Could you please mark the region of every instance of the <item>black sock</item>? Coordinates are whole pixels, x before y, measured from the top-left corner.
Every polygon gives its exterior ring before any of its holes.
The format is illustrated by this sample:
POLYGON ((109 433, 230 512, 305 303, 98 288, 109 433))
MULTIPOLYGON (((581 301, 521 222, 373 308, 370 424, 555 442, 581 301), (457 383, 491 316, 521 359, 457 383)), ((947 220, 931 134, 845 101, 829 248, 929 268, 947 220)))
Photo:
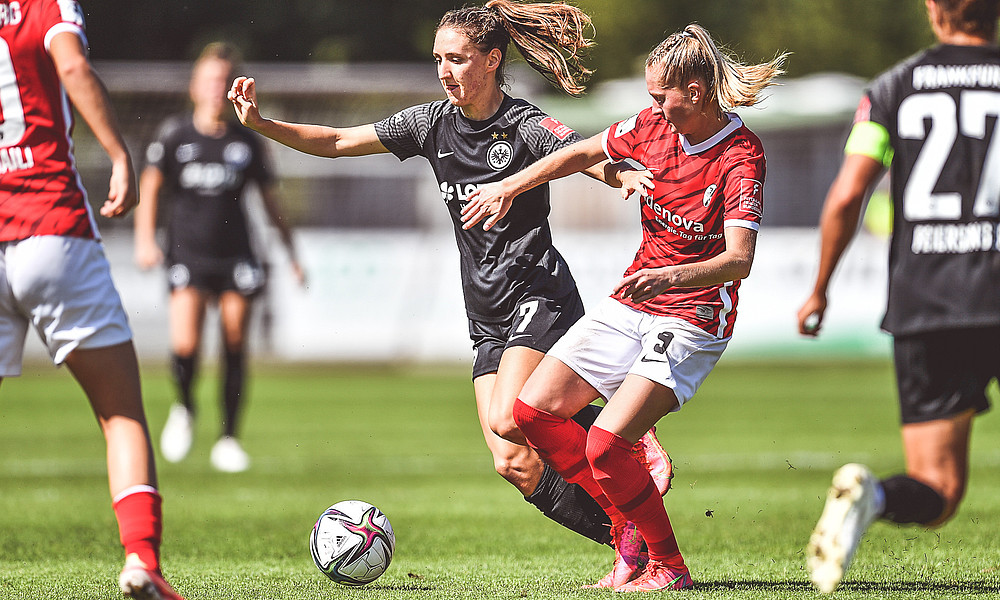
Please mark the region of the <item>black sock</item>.
POLYGON ((602 407, 593 404, 589 404, 582 409, 571 418, 588 431, 595 421, 601 411, 602 407))
POLYGON ((566 482, 559 474, 546 464, 538 485, 533 493, 524 498, 549 518, 569 529, 600 544, 607 544, 611 541, 610 520, 603 510, 591 496, 578 485, 566 482))
POLYGON ((190 413, 194 414, 194 405, 192 391, 193 383, 196 377, 197 365, 197 355, 183 357, 175 353, 171 355, 171 370, 178 393, 180 403, 186 407, 190 413))
POLYGON ((243 392, 245 377, 245 352, 231 352, 225 351, 224 356, 224 365, 225 369, 223 391, 223 410, 222 435, 227 436, 235 436, 239 413, 242 406, 243 392))
POLYGON ((901 524, 912 523, 924 524, 933 522, 943 514, 945 507, 945 501, 943 497, 930 487, 912 478, 902 475, 898 475, 881 481, 885 494, 885 510, 882 517, 888 520, 901 524))

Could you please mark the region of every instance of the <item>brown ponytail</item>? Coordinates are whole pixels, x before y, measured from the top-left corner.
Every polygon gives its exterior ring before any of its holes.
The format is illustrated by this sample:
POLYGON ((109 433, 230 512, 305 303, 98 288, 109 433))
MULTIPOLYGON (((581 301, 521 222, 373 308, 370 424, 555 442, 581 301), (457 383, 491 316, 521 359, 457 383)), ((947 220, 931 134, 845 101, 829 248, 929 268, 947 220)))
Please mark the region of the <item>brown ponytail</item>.
POLYGON ((591 18, 580 9, 564 3, 522 3, 511 0, 489 0, 484 7, 468 7, 447 12, 442 18, 436 29, 448 27, 462 31, 484 54, 497 47, 502 53, 501 65, 496 74, 501 85, 506 85, 505 69, 508 44, 512 42, 530 66, 559 88, 571 95, 581 95, 585 89, 584 83, 592 71, 583 65, 583 51, 593 45, 593 40, 587 37, 586 30, 592 27, 591 18))

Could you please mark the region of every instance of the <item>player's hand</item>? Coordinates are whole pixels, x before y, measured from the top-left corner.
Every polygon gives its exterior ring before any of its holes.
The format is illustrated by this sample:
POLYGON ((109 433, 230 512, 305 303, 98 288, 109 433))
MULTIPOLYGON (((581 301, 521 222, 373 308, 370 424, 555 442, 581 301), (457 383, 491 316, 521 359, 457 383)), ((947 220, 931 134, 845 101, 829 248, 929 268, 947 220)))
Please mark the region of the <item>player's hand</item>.
POLYGON ((812 337, 816 337, 820 331, 825 311, 827 307, 827 300, 825 296, 814 292, 806 301, 799 310, 797 314, 799 333, 806 336, 812 337))
POLYGON ((241 123, 253 129, 259 123, 263 120, 260 114, 258 106, 254 79, 242 76, 235 79, 227 96, 234 106, 235 111, 241 123))
POLYGON ((623 200, 627 200, 633 193, 639 192, 642 196, 652 191, 654 186, 653 179, 653 174, 648 170, 624 170, 618 172, 617 176, 621 184, 621 195, 623 200))
POLYGON ((129 157, 126 156, 113 162, 111 176, 109 182, 109 188, 108 197, 100 209, 100 214, 105 217, 112 218, 119 218, 124 216, 138 204, 138 198, 135 173, 129 157))
POLYGON ((304 270, 298 261, 292 259, 291 264, 292 274, 297 284, 301 287, 305 288, 307 283, 307 278, 304 270))
POLYGON ((502 181, 483 185, 469 195, 466 205, 462 208, 461 215, 464 230, 468 230, 480 221, 486 218, 482 228, 488 231, 498 221, 506 215, 512 203, 514 196, 505 190, 502 181))
POLYGON ((651 300, 673 286, 671 282, 670 271, 668 267, 653 269, 642 269, 622 279, 613 290, 612 295, 619 295, 624 298, 630 298, 635 302, 639 303, 651 300))
POLYGON ((142 270, 148 270, 161 264, 164 258, 163 253, 159 246, 153 240, 141 241, 137 240, 134 255, 134 259, 138 267, 142 270))

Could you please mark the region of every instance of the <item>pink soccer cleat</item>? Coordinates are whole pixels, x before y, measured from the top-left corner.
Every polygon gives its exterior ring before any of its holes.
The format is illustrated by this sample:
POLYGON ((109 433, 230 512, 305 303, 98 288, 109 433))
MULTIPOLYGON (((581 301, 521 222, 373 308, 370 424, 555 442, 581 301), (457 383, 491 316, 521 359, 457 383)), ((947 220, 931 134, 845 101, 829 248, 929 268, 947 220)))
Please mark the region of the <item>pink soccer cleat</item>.
POLYGON ((596 583, 584 586, 584 588, 617 588, 638 576, 649 557, 643 550, 644 544, 640 534, 633 522, 625 522, 621 527, 612 526, 613 542, 615 550, 615 560, 612 570, 596 583))
POLYGON ((663 448, 656 437, 654 427, 641 437, 632 448, 632 452, 637 461, 648 470, 661 496, 665 495, 670 488, 674 473, 671 459, 669 455, 663 448))
POLYGON ((693 581, 687 568, 675 570, 658 561, 650 560, 640 575, 631 581, 615 588, 615 592, 628 592, 689 589, 693 587, 693 581))
POLYGON ((163 578, 159 572, 148 568, 136 554, 131 554, 126 558, 126 562, 119 577, 119 583, 122 593, 128 598, 139 600, 185 600, 163 578))

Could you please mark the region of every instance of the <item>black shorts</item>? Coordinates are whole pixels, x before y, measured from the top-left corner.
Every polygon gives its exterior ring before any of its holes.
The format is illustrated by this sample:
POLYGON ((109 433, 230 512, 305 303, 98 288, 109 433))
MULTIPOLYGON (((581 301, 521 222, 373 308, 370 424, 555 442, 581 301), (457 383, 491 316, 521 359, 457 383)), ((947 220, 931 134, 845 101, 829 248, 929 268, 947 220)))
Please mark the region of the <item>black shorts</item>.
POLYGON ((526 297, 520 302, 512 320, 495 323, 469 320, 469 328, 474 350, 473 380, 483 375, 497 372, 503 351, 508 347, 523 346, 545 353, 584 313, 583 301, 575 288, 572 293, 561 299, 553 300, 537 297, 526 297))
POLYGON ((167 270, 168 285, 171 290, 181 289, 189 287, 214 295, 218 295, 226 291, 235 291, 248 298, 252 298, 263 291, 267 280, 266 270, 256 259, 243 257, 230 260, 217 261, 212 264, 172 261, 167 270))
POLYGON ((972 409, 978 414, 991 408, 984 391, 991 380, 1000 377, 1000 326, 986 328, 945 330, 898 337, 894 338, 894 356, 902 423, 917 423, 952 417, 972 409))

